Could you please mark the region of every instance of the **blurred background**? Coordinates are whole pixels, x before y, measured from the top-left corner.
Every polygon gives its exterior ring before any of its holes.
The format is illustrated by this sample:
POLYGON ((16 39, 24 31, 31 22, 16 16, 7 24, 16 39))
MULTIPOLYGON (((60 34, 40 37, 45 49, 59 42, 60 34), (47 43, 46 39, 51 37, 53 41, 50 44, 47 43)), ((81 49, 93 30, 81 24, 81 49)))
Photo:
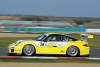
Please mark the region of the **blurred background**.
POLYGON ((0 0, 0 31, 11 31, 9 32, 15 31, 29 31, 29 28, 31 32, 36 32, 33 30, 37 30, 38 27, 38 31, 42 31, 47 30, 48 32, 52 32, 51 27, 53 29, 57 28, 56 31, 54 30, 53 32, 57 32, 58 29, 58 32, 86 32, 87 30, 85 29, 89 29, 88 31, 91 32, 100 32, 100 11, 99 13, 100 9, 99 7, 100 5, 98 0, 95 1, 93 0, 82 1, 84 0, 76 0, 78 1, 68 0, 36 0, 37 1, 33 0, 28 1, 26 0, 21 0, 16 1, 10 0, 9 1, 5 0, 0 0), (42 28, 44 30, 39 30, 42 28), (49 31, 50 29, 51 31, 49 31), (27 27, 27 30, 26 29, 27 27), (61 31, 62 30, 64 31, 61 31))
POLYGON ((66 27, 71 28, 69 27, 78 28, 92 28, 99 29, 100 27, 100 18, 96 18, 84 17, 60 17, 46 16, 37 16, 31 15, 33 16, 29 15, 0 15, 0 27, 35 27, 39 26, 40 27, 66 27))

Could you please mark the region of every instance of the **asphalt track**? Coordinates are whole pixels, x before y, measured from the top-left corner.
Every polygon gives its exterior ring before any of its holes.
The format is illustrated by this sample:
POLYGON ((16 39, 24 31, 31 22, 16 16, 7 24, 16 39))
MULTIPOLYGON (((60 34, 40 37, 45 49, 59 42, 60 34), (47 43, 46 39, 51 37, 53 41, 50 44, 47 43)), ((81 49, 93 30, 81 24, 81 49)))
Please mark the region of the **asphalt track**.
MULTIPOLYGON (((100 58, 100 49, 91 49, 90 52, 90 57, 99 58, 100 58)), ((0 56, 7 56, 7 48, 0 48, 0 56)))

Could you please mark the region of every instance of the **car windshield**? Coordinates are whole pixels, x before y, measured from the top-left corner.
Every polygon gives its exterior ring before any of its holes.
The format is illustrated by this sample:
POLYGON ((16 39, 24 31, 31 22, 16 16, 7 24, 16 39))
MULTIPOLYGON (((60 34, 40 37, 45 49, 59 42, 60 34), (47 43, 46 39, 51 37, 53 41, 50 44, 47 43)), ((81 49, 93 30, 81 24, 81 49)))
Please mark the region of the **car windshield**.
POLYGON ((32 40, 40 41, 44 38, 48 36, 45 34, 44 34, 32 40))

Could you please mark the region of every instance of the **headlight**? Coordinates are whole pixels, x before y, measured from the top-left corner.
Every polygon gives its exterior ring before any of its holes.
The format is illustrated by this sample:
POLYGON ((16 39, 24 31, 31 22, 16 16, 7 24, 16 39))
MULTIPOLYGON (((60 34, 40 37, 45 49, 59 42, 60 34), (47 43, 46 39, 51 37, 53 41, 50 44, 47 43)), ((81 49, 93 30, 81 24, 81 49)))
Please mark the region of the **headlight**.
POLYGON ((21 43, 13 43, 13 44, 8 46, 8 48, 13 48, 21 43))
POLYGON ((16 46, 20 44, 22 42, 17 43, 16 41, 14 44, 16 46))
POLYGON ((19 40, 15 42, 14 45, 16 46, 20 44, 21 42, 22 44, 22 40, 19 40))
POLYGON ((12 45, 10 46, 9 44, 8 48, 14 48, 14 45, 12 45))
POLYGON ((8 48, 13 48, 23 42, 21 41, 23 40, 19 40, 17 41, 11 45, 8 46, 8 48))

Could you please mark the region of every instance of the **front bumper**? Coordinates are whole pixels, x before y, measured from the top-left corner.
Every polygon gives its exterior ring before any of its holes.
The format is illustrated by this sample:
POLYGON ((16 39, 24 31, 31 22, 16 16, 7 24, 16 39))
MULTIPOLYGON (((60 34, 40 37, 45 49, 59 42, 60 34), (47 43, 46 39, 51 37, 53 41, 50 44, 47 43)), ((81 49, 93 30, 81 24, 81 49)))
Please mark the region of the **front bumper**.
POLYGON ((15 51, 15 49, 8 49, 7 54, 8 56, 15 55, 22 55, 21 51, 15 51))
POLYGON ((20 51, 15 51, 15 49, 8 49, 8 50, 7 54, 10 55, 22 55, 22 52, 20 51))
POLYGON ((8 47, 7 51, 8 55, 12 54, 16 55, 14 54, 18 55, 21 55, 22 53, 22 49, 21 49, 17 47, 8 47))

